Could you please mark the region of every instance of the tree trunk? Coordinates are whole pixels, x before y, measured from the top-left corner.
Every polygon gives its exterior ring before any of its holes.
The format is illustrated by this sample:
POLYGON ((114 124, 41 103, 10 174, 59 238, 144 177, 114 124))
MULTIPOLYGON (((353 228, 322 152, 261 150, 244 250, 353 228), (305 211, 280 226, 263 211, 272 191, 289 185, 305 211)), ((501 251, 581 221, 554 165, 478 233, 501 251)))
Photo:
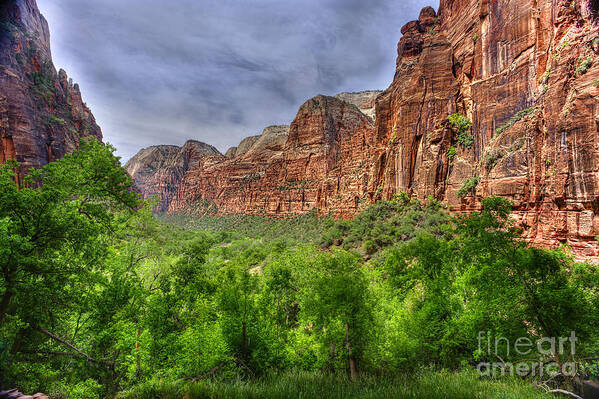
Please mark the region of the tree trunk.
POLYGON ((357 371, 356 362, 353 356, 352 355, 352 351, 350 343, 349 334, 349 326, 346 322, 345 327, 345 333, 346 347, 348 351, 348 355, 350 372, 350 376, 352 380, 356 379, 357 377, 357 371))
POLYGON ((136 369, 136 377, 138 380, 141 376, 140 357, 139 353, 140 345, 140 341, 141 329, 139 326, 137 329, 136 340, 135 349, 136 369))
POLYGON ((247 340, 246 325, 246 321, 242 322, 242 352, 244 356, 247 354, 247 340))
POLYGON ((4 318, 10 304, 11 299, 13 294, 11 287, 7 287, 7 288, 3 295, 2 300, 0 303, 0 326, 2 326, 4 318))
POLYGON ((329 358, 330 358, 330 367, 331 371, 334 371, 335 367, 335 363, 334 360, 336 353, 336 343, 334 342, 331 343, 329 358))

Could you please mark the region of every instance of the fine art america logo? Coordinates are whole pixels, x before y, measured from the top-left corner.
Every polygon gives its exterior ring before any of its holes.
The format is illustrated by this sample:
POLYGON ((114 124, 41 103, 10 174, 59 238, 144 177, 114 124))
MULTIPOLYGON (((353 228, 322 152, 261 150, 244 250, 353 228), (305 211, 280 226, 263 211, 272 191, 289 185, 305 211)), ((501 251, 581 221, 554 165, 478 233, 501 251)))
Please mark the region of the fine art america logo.
POLYGON ((576 343, 578 339, 573 330, 569 337, 544 337, 534 341, 526 337, 520 337, 512 342, 506 337, 493 337, 490 331, 480 331, 478 335, 478 347, 477 356, 485 358, 499 360, 494 362, 480 362, 477 366, 478 373, 482 376, 501 376, 505 375, 518 376, 550 376, 557 373, 566 376, 574 376, 576 372, 576 362, 564 362, 560 364, 552 361, 543 361, 542 358, 549 359, 572 358, 576 352, 576 343), (513 363, 503 361, 503 355, 507 358, 514 356, 528 357, 527 359, 513 363))

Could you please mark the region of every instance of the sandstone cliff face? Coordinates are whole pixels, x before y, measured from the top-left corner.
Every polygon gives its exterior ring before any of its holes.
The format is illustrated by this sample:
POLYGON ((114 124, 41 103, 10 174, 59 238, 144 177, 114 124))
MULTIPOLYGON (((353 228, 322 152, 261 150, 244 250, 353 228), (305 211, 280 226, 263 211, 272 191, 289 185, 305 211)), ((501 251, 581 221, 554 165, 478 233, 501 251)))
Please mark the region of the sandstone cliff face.
POLYGON ((172 212, 189 211, 201 203, 201 209, 220 213, 264 213, 270 215, 286 215, 314 210, 350 218, 363 205, 404 192, 421 199, 431 196, 443 201, 454 211, 467 212, 479 209, 482 197, 498 194, 515 202, 515 218, 533 244, 549 247, 567 242, 579 257, 597 257, 599 247, 594 237, 599 235, 599 38, 599 2, 587 0, 441 0, 439 12, 427 6, 417 19, 403 26, 393 84, 383 93, 341 94, 337 98, 318 96, 302 106, 291 126, 285 145, 263 156, 250 150, 256 139, 241 153, 231 152, 227 161, 200 165, 187 171, 168 210, 172 212), (376 123, 368 116, 374 101, 376 123))
POLYGON ((408 24, 401 30, 404 34, 399 44, 396 76, 390 88, 378 98, 376 133, 380 153, 373 162, 378 178, 375 185, 384 186, 383 195, 387 198, 402 190, 422 199, 431 195, 448 203, 452 209, 466 211, 477 209, 483 196, 499 195, 513 200, 516 205, 515 217, 525 230, 527 238, 537 245, 546 246, 568 243, 579 256, 597 256, 597 244, 594 238, 599 232, 598 201, 598 143, 599 47, 596 2, 586 1, 537 0, 532 2, 520 0, 442 0, 438 17, 431 8, 424 9, 419 20, 408 24), (448 121, 448 115, 458 113, 472 120, 471 146, 459 145, 457 131, 448 121), (460 198, 459 191, 467 182, 476 188, 460 198))
POLYGON ((332 97, 318 96, 309 100, 302 106, 290 127, 268 127, 264 132, 244 154, 220 163, 196 167, 187 173, 169 207, 169 212, 187 212, 191 210, 202 212, 264 214, 282 216, 306 212, 315 209, 332 211, 337 215, 352 215, 366 196, 369 176, 366 160, 374 143, 374 122, 354 105, 332 97))
POLYGON ((35 0, 4 0, 0 5, 0 162, 4 162, 8 159, 16 159, 21 165, 20 176, 32 167, 39 167, 75 149, 81 137, 92 136, 99 140, 102 140, 102 133, 90 111, 82 100, 78 85, 73 83, 62 69, 57 73, 52 62, 49 41, 50 37, 47 22, 38 10, 35 0))
POLYGON ((217 149, 212 146, 196 141, 189 140, 183 147, 166 145, 150 147, 142 150, 127 162, 125 168, 131 176, 142 193, 143 199, 150 199, 156 196, 160 201, 156 208, 159 211, 166 211, 183 177, 187 171, 200 165, 204 158, 213 158, 219 162, 224 158, 217 149))

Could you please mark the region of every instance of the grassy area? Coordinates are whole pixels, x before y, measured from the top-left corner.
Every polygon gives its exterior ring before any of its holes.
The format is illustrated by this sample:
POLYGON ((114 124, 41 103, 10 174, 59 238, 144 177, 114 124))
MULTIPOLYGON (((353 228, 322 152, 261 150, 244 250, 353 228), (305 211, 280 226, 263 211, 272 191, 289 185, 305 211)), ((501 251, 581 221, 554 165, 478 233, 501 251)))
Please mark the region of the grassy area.
POLYGON ((176 399, 180 398, 193 399, 245 399, 336 398, 394 398, 443 399, 447 398, 460 399, 509 399, 548 398, 551 397, 537 390, 530 384, 521 380, 510 379, 498 381, 484 380, 472 373, 425 372, 417 375, 393 378, 385 377, 364 377, 355 383, 342 376, 329 376, 318 373, 300 373, 274 375, 255 381, 244 381, 224 382, 208 380, 197 382, 174 382, 170 383, 148 382, 118 396, 119 399, 176 399))

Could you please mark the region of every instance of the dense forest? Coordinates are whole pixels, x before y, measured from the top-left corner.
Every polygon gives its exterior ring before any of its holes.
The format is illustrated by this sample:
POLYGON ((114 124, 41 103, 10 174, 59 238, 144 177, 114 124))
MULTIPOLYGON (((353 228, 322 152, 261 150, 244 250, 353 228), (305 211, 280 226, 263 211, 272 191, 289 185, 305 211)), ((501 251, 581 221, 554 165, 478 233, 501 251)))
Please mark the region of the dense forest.
POLYGON ((575 262, 567 247, 549 251, 528 246, 510 220, 511 203, 497 197, 486 198, 481 212, 453 216, 433 198, 423 203, 403 195, 364 208, 352 221, 311 214, 282 220, 259 216, 153 215, 151 203, 143 203, 110 146, 87 140, 74 153, 31 173, 18 187, 12 162, 0 166, 0 387, 17 388, 25 392, 44 392, 55 398, 354 397, 457 397, 536 398, 555 388, 575 390, 582 379, 599 378, 599 270, 596 265, 575 262), (560 337, 560 346, 521 355, 514 348, 514 341, 560 337), (511 363, 529 367, 514 377, 508 373, 511 363), (567 363, 576 365, 576 374, 563 372, 567 363), (563 336, 569 338, 566 351, 561 348, 563 336), (549 374, 540 375, 538 365, 549 374), (486 370, 480 364, 494 365, 486 370))

